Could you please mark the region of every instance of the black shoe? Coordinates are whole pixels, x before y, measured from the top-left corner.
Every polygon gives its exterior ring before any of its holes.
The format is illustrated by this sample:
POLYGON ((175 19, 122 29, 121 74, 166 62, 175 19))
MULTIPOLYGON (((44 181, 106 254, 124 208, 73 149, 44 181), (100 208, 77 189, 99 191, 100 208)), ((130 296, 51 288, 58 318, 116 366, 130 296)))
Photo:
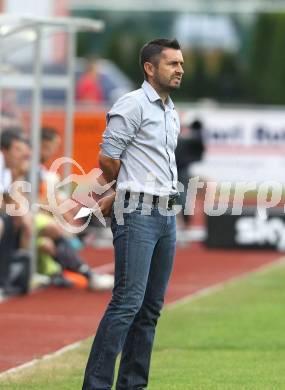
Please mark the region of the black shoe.
POLYGON ((57 287, 69 288, 74 287, 73 282, 65 278, 62 274, 56 274, 51 277, 51 285, 57 287))

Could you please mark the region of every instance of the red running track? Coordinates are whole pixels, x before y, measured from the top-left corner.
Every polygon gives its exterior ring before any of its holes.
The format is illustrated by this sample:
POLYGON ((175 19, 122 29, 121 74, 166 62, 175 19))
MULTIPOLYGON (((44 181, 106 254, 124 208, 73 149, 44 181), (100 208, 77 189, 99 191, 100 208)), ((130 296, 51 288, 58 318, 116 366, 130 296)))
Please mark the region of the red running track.
MULTIPOLYGON (((0 372, 27 362, 31 360, 53 352, 65 346, 94 334, 99 321, 110 297, 110 292, 102 293, 97 293, 73 289, 69 290, 49 288, 44 290, 35 292, 27 296, 14 298, 0 304, 0 372)), ((196 245, 186 248, 177 248, 176 262, 165 302, 170 303, 204 288, 254 270, 263 265, 275 261, 280 256, 276 252, 214 251, 209 251, 196 245)), ((113 256, 112 249, 95 249, 86 248, 83 254, 87 261, 93 266, 109 263, 113 256)))

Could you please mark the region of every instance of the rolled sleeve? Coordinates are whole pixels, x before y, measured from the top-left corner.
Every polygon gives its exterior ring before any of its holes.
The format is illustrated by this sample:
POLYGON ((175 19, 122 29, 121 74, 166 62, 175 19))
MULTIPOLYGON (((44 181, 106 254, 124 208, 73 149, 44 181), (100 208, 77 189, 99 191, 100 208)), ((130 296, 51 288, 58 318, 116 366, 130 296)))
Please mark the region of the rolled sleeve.
POLYGON ((126 95, 118 100, 107 115, 107 126, 103 136, 103 142, 101 145, 101 153, 114 159, 120 159, 121 155, 128 145, 134 138, 141 125, 141 108, 139 103, 132 95, 126 95))

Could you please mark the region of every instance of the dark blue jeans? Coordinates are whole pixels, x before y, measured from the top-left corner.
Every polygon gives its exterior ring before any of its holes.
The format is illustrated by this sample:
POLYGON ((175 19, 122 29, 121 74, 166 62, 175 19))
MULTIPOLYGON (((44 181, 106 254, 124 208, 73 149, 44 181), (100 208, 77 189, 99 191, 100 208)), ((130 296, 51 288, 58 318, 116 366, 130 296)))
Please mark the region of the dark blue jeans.
POLYGON ((112 216, 112 228, 115 253, 115 284, 112 298, 98 328, 92 347, 86 369, 83 386, 83 390, 110 390, 113 384, 115 363, 118 354, 122 351, 121 359, 116 387, 117 390, 128 390, 143 389, 147 386, 151 355, 157 321, 163 305, 166 288, 168 283, 172 268, 175 251, 176 237, 176 225, 175 216, 161 216, 156 206, 152 206, 151 215, 143 215, 137 210, 124 216, 124 225, 118 225, 112 216))

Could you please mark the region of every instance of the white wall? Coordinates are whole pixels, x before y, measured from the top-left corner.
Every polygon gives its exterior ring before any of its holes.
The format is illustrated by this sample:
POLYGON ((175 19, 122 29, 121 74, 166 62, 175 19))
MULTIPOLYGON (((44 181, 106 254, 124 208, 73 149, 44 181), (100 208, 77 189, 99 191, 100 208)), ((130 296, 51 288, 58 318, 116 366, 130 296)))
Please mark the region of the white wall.
MULTIPOLYGON (((4 3, 4 12, 20 16, 24 16, 51 17, 55 15, 57 0, 6 0, 4 3)), ((10 38, 11 43, 7 44, 12 48, 8 55, 6 50, 7 60, 13 62, 24 62, 31 61, 33 57, 33 45, 31 42, 27 42, 21 34, 17 34, 13 39, 10 38)), ((43 56, 44 60, 50 62, 54 57, 55 37, 57 36, 49 29, 44 32, 43 45, 43 56)))
POLYGON ((17 15, 26 14, 43 17, 47 17, 52 16, 54 7, 54 0, 6 0, 5 5, 5 11, 8 13, 12 13, 17 15))

